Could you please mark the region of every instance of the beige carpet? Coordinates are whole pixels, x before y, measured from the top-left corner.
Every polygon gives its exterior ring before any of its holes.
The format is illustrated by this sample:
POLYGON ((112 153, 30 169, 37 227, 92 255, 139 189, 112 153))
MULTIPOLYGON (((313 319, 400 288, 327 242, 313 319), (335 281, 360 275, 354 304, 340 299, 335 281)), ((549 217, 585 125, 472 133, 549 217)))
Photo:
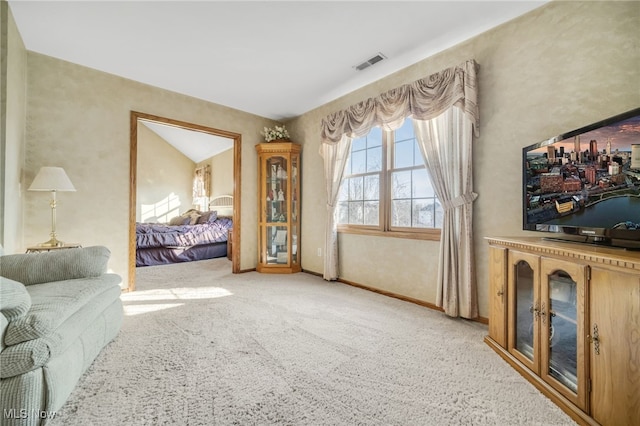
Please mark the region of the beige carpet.
POLYGON ((533 387, 482 342, 487 327, 474 322, 454 320, 426 308, 303 273, 290 276, 252 273, 232 275, 228 259, 217 259, 184 264, 138 268, 136 292, 123 295, 126 315, 120 335, 101 353, 55 419, 53 425, 507 425, 574 425, 573 421, 533 387))

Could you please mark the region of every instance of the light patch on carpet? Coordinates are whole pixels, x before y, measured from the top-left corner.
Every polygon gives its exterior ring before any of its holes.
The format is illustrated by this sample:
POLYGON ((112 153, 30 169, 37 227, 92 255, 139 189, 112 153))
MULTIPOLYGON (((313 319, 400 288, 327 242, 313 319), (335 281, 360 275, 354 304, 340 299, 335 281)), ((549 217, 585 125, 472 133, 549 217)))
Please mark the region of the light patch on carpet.
POLYGON ((179 307, 185 305, 180 303, 178 304, 159 304, 137 305, 124 305, 124 314, 127 316, 132 316, 137 315, 154 312, 166 309, 174 308, 179 307))
POLYGON ((225 288, 215 287, 201 287, 197 288, 184 288, 162 289, 157 289, 124 293, 121 297, 122 303, 133 302, 165 300, 178 300, 183 299, 187 300, 206 299, 224 297, 233 295, 234 294, 225 288))

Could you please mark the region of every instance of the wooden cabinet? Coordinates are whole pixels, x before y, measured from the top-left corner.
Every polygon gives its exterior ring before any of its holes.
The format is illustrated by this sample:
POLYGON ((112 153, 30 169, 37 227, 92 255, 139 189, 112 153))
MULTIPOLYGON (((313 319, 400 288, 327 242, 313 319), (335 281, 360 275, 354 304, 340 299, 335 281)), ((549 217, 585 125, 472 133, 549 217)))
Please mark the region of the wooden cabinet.
POLYGON ((593 266, 591 270, 591 282, 599 284, 591 286, 589 309, 590 313, 589 329, 585 330, 591 341, 590 373, 592 390, 591 405, 591 413, 595 420, 604 425, 627 425, 640 424, 640 271, 632 274, 603 267, 593 266))
POLYGON ((571 243, 546 241, 536 238, 489 238, 490 303, 489 330, 486 342, 531 382, 581 424, 622 425, 634 424, 640 416, 640 253, 571 243))
POLYGON ((301 145, 290 142, 270 142, 256 145, 256 149, 259 157, 258 188, 260 209, 259 213, 258 260, 257 271, 265 273, 293 273, 301 271, 300 260, 300 162, 301 145))

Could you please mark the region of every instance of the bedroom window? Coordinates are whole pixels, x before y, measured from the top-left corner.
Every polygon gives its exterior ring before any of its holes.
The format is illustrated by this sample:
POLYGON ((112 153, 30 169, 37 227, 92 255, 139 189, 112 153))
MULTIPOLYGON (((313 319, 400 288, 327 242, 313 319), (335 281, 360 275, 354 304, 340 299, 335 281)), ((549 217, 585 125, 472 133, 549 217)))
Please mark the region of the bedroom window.
POLYGON ((378 127, 372 129, 368 135, 353 140, 338 198, 338 231, 345 232, 383 234, 391 236, 427 239, 439 239, 443 216, 443 210, 436 196, 423 161, 416 139, 411 118, 407 118, 402 126, 394 131, 384 131, 378 127))

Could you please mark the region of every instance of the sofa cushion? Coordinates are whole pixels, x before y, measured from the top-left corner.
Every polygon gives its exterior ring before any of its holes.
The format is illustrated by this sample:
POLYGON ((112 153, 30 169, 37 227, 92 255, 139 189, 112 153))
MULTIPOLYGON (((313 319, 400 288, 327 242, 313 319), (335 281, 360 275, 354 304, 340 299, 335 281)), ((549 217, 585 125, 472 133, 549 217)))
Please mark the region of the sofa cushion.
POLYGON ((16 281, 4 277, 0 277, 0 310, 6 319, 10 321, 26 314, 31 306, 31 298, 24 285, 16 281))
MULTIPOLYGON (((120 292, 121 277, 115 274, 105 274, 99 277, 85 278, 72 280, 58 281, 28 286, 28 291, 31 297, 32 303, 31 309, 22 317, 10 322, 7 327, 4 342, 9 346, 46 336, 58 328, 62 323, 85 305, 94 297, 115 286, 120 292)), ((30 256, 39 257, 39 254, 30 256)))
POLYGON ((55 281, 59 281, 90 277, 96 277, 106 272, 110 253, 108 248, 101 246, 94 246, 83 248, 74 248, 34 254, 19 254, 0 256, 0 275, 19 282, 27 286, 55 281))

